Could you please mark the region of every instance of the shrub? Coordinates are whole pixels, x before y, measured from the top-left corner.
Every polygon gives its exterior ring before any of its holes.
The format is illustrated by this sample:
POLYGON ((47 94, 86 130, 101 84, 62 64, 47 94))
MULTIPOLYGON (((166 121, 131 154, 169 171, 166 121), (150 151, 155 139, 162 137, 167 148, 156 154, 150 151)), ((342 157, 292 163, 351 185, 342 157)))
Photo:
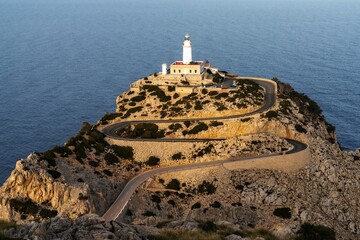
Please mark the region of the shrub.
POLYGON ((204 88, 203 88, 201 92, 203 95, 204 93, 204 95, 208 93, 208 90, 204 88))
POLYGON ((54 152, 58 153, 63 157, 67 156, 72 154, 72 152, 68 147, 64 146, 55 146, 53 149, 54 152))
POLYGON ((187 134, 196 134, 202 131, 204 131, 208 130, 208 126, 204 123, 203 122, 199 122, 198 125, 197 125, 190 130, 189 130, 187 134))
POLYGON ((177 87, 173 86, 168 86, 168 91, 171 92, 175 91, 175 88, 177 87))
POLYGON ((185 80, 181 80, 181 84, 186 85, 187 86, 191 84, 189 82, 185 80))
POLYGON ((290 208, 286 207, 282 208, 277 208, 273 211, 273 215, 274 215, 281 218, 286 219, 290 219, 291 217, 291 212, 290 208))
POLYGON ((201 208, 201 203, 199 202, 197 202, 191 206, 191 209, 194 209, 201 208))
POLYGON ((188 128, 191 124, 191 122, 189 121, 184 121, 184 125, 188 128))
POLYGON ((100 164, 96 161, 91 161, 93 160, 89 161, 89 165, 93 167, 98 167, 99 165, 100 164))
POLYGON ((220 126, 225 124, 223 122, 215 121, 211 121, 210 125, 211 127, 215 127, 220 126))
POLYGON ((275 111, 268 111, 265 115, 266 118, 268 118, 268 120, 276 119, 278 117, 278 113, 275 111))
POLYGON ((130 146, 125 146, 111 145, 111 149, 114 151, 117 156, 124 159, 133 160, 134 152, 133 148, 130 146))
POLYGON ((30 199, 25 201, 14 199, 10 199, 10 207, 16 211, 20 213, 26 214, 35 215, 38 213, 39 209, 38 205, 30 199))
POLYGON ((308 131, 299 124, 296 124, 295 127, 296 130, 301 133, 305 133, 306 135, 307 132, 308 131))
POLYGON ((159 204, 161 202, 161 198, 158 196, 154 194, 152 195, 151 196, 151 201, 159 204))
POLYGON ((177 99, 180 95, 177 93, 176 92, 173 96, 174 99, 177 99))
POLYGON ((211 207, 216 208, 220 208, 222 206, 220 202, 216 201, 215 201, 211 204, 210 205, 211 207))
POLYGON ((107 124, 108 122, 109 121, 114 119, 118 117, 120 117, 124 114, 120 113, 107 113, 100 119, 102 120, 100 120, 102 124, 107 124))
POLYGON ((174 207, 176 204, 174 200, 170 199, 168 202, 168 204, 172 205, 174 207))
POLYGON ((133 102, 139 102, 145 100, 146 97, 143 95, 137 95, 139 96, 132 97, 130 100, 133 102))
POLYGON ((53 167, 57 165, 55 159, 55 155, 53 151, 49 150, 49 151, 44 152, 42 156, 42 158, 48 162, 49 166, 53 166, 53 167))
POLYGON ((150 166, 154 166, 159 165, 160 161, 160 158, 159 158, 155 156, 150 156, 147 162, 145 163, 150 166))
POLYGON ((181 189, 180 185, 180 181, 176 179, 172 179, 166 186, 165 188, 168 189, 178 190, 177 191, 181 189))
POLYGON ((181 152, 177 152, 179 153, 175 153, 172 157, 172 160, 179 160, 185 157, 183 155, 181 152))
POLYGON ((107 165, 112 165, 116 163, 119 163, 119 161, 118 157, 111 153, 106 153, 104 157, 105 160, 107 165))
POLYGON ((223 92, 219 94, 215 97, 215 99, 219 99, 218 100, 222 98, 227 98, 228 97, 228 93, 227 92, 223 92))
POLYGON ((58 212, 57 210, 51 210, 42 208, 39 213, 39 215, 43 218, 52 218, 56 216, 57 216, 58 212))
POLYGON ((144 212, 143 215, 144 216, 156 216, 156 214, 151 211, 148 211, 148 210, 144 212))
POLYGON ((199 223, 198 227, 204 231, 207 232, 213 232, 217 231, 218 227, 214 223, 210 221, 205 221, 207 222, 199 222, 199 223))
POLYGON ((209 144, 208 146, 203 149, 199 151, 198 152, 194 157, 202 157, 206 154, 209 154, 213 148, 213 144, 209 144))
POLYGON ((137 106, 139 107, 130 108, 122 118, 126 118, 130 116, 131 114, 142 111, 143 107, 144 106, 137 106))
POLYGON ((169 125, 169 129, 173 131, 174 132, 175 132, 183 127, 182 126, 182 125, 178 123, 173 124, 169 125))
POLYGON ((198 193, 204 193, 208 195, 215 193, 216 189, 216 188, 213 184, 209 182, 204 180, 203 183, 199 184, 197 189, 198 193))
POLYGON ((106 174, 106 175, 111 177, 112 175, 113 177, 113 174, 110 170, 106 169, 102 171, 104 172, 102 173, 106 174))
POLYGON ((211 91, 207 94, 210 96, 213 96, 218 95, 218 92, 216 91, 211 91))
POLYGON ((55 170, 49 169, 51 170, 47 170, 47 171, 54 179, 58 179, 61 175, 61 173, 55 170))
POLYGON ((311 239, 322 240, 335 240, 336 238, 335 231, 332 229, 328 227, 320 225, 313 225, 309 223, 306 223, 302 224, 300 229, 297 233, 299 236, 294 239, 297 240, 307 240, 311 239))

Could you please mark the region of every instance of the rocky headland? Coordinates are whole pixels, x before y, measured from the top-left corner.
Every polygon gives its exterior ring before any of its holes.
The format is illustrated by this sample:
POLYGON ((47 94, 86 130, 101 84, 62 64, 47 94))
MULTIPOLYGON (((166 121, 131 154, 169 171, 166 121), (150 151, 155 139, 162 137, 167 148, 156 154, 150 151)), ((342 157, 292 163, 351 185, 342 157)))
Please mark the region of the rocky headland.
POLYGON ((321 233, 330 239, 360 239, 360 160, 360 150, 351 152, 342 150, 336 139, 335 127, 325 121, 319 106, 305 95, 297 92, 288 85, 273 78, 277 85, 276 104, 267 111, 244 117, 230 118, 234 115, 250 113, 264 105, 265 89, 252 81, 237 79, 236 87, 227 89, 213 88, 194 88, 192 92, 178 92, 174 86, 156 86, 149 82, 136 90, 131 89, 118 96, 116 113, 108 113, 94 125, 85 123, 77 135, 71 138, 62 146, 57 146, 45 153, 31 153, 27 158, 19 160, 10 176, 0 189, 0 215, 3 238, 27 239, 310 239, 300 237, 321 233), (308 144, 312 160, 293 159, 304 164, 295 168, 283 169, 265 165, 261 167, 241 169, 231 169, 219 166, 164 173, 150 178, 136 190, 125 209, 115 221, 104 221, 103 215, 121 192, 129 180, 147 170, 164 167, 247 157, 285 154, 293 146, 285 139, 293 139, 308 144), (109 138, 102 132, 109 125, 125 121, 130 123, 115 131, 119 138, 109 138), (195 141, 182 141, 190 138, 195 141))

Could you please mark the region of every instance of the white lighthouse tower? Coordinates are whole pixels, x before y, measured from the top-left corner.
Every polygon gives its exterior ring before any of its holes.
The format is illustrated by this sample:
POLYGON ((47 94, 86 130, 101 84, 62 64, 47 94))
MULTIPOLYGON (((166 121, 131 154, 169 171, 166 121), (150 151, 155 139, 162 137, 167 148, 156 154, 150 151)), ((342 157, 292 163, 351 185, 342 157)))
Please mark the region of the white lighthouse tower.
POLYGON ((186 34, 185 37, 183 45, 183 64, 190 64, 192 61, 192 48, 189 34, 186 34))

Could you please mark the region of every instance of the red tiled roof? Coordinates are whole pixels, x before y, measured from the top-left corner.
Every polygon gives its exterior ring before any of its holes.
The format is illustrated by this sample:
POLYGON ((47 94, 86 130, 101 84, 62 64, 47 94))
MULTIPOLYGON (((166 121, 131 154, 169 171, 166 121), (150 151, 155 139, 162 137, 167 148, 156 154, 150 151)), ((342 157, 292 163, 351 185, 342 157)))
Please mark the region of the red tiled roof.
POLYGON ((192 62, 188 64, 185 64, 181 61, 177 61, 172 64, 174 65, 200 65, 204 63, 202 61, 192 62))

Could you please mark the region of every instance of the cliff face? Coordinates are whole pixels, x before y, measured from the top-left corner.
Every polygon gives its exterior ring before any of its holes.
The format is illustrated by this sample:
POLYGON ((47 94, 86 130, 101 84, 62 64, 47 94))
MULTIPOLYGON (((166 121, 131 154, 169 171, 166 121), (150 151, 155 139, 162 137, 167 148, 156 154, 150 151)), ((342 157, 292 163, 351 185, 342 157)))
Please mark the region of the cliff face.
MULTIPOLYGON (((64 181, 55 181, 49 173, 39 165, 39 156, 35 154, 31 154, 25 159, 18 161, 15 168, 0 190, 0 219, 11 221, 20 221, 27 218, 34 219, 39 219, 47 209, 49 211, 55 211, 51 214, 57 213, 75 219, 79 216, 89 213, 96 212, 92 198, 84 199, 79 198, 79 196, 91 196, 88 184, 76 185, 64 181), (32 205, 34 209, 27 209, 32 205)), ((48 216, 42 216, 46 218, 48 216)))
MULTIPOLYGON (((159 233, 159 224, 167 229, 175 227, 191 230, 198 227, 198 219, 229 225, 235 229, 251 227, 263 227, 284 236, 293 236, 305 222, 324 225, 335 229, 340 240, 360 237, 360 203, 356 196, 360 195, 360 156, 360 152, 352 153, 342 151, 336 141, 335 129, 325 121, 317 104, 305 96, 296 92, 288 85, 279 82, 277 104, 270 111, 245 118, 203 122, 189 121, 178 123, 162 123, 157 125, 156 133, 167 138, 227 138, 221 141, 193 143, 169 142, 137 142, 107 139, 94 128, 103 129, 100 124, 96 127, 88 125, 62 147, 45 154, 31 154, 28 158, 18 161, 10 177, 0 189, 0 219, 17 222, 24 225, 20 230, 11 232, 13 237, 36 236, 43 238, 57 237, 70 240, 74 234, 91 239, 120 238, 130 232, 129 239, 136 239, 149 233, 159 233), (113 222, 107 223, 90 213, 102 214, 117 196, 126 182, 140 171, 153 166, 149 164, 151 157, 158 157, 156 165, 164 166, 215 160, 252 155, 279 153, 291 146, 282 138, 292 138, 309 144, 313 161, 299 171, 291 174, 275 170, 252 169, 231 171, 221 167, 163 174, 150 181, 145 188, 139 188, 129 204, 128 208, 118 220, 131 224, 135 228, 113 222), (174 179, 179 181, 179 189, 169 189, 168 184, 174 179), (274 214, 278 209, 286 210, 286 216, 274 214), (38 222, 32 225, 25 225, 30 222, 38 222)), ((118 113, 106 116, 99 122, 104 124, 122 119, 178 117, 191 116, 215 116, 244 112, 260 106, 263 93, 255 94, 256 87, 249 85, 243 94, 241 90, 211 93, 199 90, 196 94, 178 96, 170 91, 149 87, 142 92, 127 92, 117 99, 118 113), (242 96, 241 100, 233 100, 242 96)), ((131 125, 123 134, 136 136, 138 130, 142 134, 143 129, 131 125)))

